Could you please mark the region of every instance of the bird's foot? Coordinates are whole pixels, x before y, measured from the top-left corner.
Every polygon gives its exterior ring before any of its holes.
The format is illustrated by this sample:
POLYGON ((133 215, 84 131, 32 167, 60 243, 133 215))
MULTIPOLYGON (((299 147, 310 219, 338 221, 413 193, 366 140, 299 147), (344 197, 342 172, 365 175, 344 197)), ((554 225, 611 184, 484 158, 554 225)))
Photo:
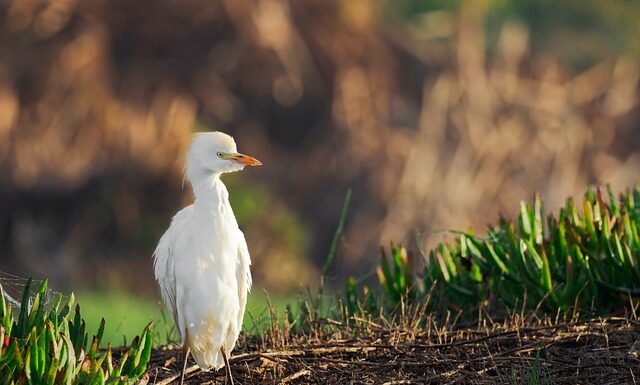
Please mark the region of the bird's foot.
POLYGON ((227 378, 229 381, 229 385, 234 385, 234 382, 229 363, 228 358, 223 348, 220 349, 225 365, 225 370, 226 374, 225 379, 225 385, 227 384, 227 378))

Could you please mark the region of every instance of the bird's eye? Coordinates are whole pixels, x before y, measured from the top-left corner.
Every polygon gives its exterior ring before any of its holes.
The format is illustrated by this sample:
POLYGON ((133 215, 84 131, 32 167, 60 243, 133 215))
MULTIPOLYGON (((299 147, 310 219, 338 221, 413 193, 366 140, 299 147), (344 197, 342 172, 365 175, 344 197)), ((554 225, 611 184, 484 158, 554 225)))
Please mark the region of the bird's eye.
POLYGON ((216 154, 219 158, 223 158, 224 154, 221 152, 217 152, 217 154, 216 154))

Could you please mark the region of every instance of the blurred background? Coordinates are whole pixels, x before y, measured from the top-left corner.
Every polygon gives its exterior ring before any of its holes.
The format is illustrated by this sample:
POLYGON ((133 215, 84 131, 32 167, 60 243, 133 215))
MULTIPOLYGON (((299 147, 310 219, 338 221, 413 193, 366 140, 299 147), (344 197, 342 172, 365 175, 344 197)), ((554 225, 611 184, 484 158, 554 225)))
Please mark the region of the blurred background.
POLYGON ((353 198, 329 283, 339 283, 349 274, 360 276, 370 273, 380 245, 402 241, 412 249, 426 249, 447 238, 447 229, 474 229, 479 232, 501 215, 515 218, 519 202, 541 192, 548 211, 557 208, 568 195, 581 195, 588 184, 609 183, 619 190, 640 180, 640 110, 638 103, 640 44, 640 3, 633 1, 566 0, 559 2, 532 0, 147 0, 125 1, 87 0, 0 0, 0 270, 23 277, 47 278, 58 291, 74 290, 86 308, 112 308, 116 333, 125 334, 126 325, 143 326, 151 313, 159 317, 158 295, 152 272, 151 253, 174 213, 193 199, 189 185, 182 186, 184 154, 193 131, 221 130, 235 136, 239 150, 259 158, 265 166, 225 177, 236 214, 247 238, 253 258, 255 311, 265 304, 265 289, 277 300, 317 282, 347 189, 353 188, 353 198))

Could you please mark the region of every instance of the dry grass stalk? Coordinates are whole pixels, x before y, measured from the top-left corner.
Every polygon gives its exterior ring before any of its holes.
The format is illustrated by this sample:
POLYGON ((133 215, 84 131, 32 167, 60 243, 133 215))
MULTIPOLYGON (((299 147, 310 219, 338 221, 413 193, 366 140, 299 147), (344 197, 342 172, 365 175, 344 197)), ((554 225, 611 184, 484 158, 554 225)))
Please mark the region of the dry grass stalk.
MULTIPOLYGON (((356 320, 351 326, 337 322, 317 322, 312 333, 305 335, 294 335, 282 330, 287 336, 270 334, 268 338, 245 338, 231 360, 234 377, 243 384, 276 383, 304 384, 349 383, 363 384, 382 383, 430 384, 453 383, 477 384, 532 383, 534 379, 555 384, 629 384, 640 372, 640 361, 637 357, 637 335, 640 331, 640 322, 634 317, 609 317, 582 321, 576 320, 559 321, 549 318, 525 317, 517 313, 499 322, 485 319, 472 326, 464 326, 453 323, 438 326, 432 316, 421 314, 423 322, 408 329, 402 326, 412 323, 399 320, 384 328, 370 327, 371 323, 356 320)), ((157 384, 165 385, 176 379, 182 364, 178 361, 166 359, 182 352, 160 349, 154 353, 148 372, 157 384)), ((200 372, 195 365, 190 367, 186 382, 190 384, 224 381, 224 372, 200 372)))

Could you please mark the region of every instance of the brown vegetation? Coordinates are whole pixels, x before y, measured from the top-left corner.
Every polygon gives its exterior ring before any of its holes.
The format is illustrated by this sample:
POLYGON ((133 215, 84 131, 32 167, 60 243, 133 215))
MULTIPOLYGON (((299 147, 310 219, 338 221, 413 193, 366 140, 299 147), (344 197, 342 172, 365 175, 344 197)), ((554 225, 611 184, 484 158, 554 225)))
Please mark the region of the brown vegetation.
MULTIPOLYGON (((640 382, 640 323, 637 318, 613 317, 583 321, 563 322, 516 315, 506 321, 494 321, 486 320, 477 325, 465 326, 449 323, 439 326, 428 318, 425 329, 418 329, 411 323, 387 325, 359 319, 356 327, 330 323, 333 332, 329 335, 322 333, 296 337, 280 333, 274 333, 262 339, 243 339, 231 360, 232 370, 237 382, 243 384, 470 384, 634 384, 640 382)), ((166 384, 180 375, 182 350, 155 350, 147 372, 150 384, 166 384)), ((186 384, 224 383, 224 371, 202 373, 194 365, 187 369, 186 384)))
MULTIPOLYGON (((421 242, 443 237, 438 230, 483 225, 501 212, 513 212, 517 202, 540 190, 552 208, 568 195, 581 193, 587 183, 612 182, 616 189, 633 184, 640 175, 639 140, 633 128, 638 122, 638 63, 633 57, 610 58, 577 73, 547 53, 530 50, 528 31, 522 24, 506 23, 491 55, 485 45, 485 3, 464 2, 460 12, 426 12, 417 22, 405 23, 387 15, 382 4, 374 1, 248 0, 137 1, 133 2, 24 0, 4 3, 0 8, 0 235, 3 255, 9 255, 18 273, 45 275, 60 282, 69 277, 81 278, 93 263, 103 266, 97 276, 84 278, 89 282, 110 279, 138 282, 141 277, 126 272, 148 270, 149 254, 172 212, 189 199, 188 190, 181 191, 181 156, 193 129, 220 129, 235 134, 243 150, 264 160, 265 168, 247 177, 273 193, 266 206, 291 208, 316 237, 310 252, 317 262, 323 258, 345 189, 354 187, 354 203, 339 255, 350 258, 342 270, 358 273, 363 258, 375 259, 378 244, 413 239, 416 228, 421 242)), ((256 274, 274 275, 273 256, 308 254, 303 247, 293 251, 279 244, 266 219, 246 228, 250 244, 255 246, 256 274)), ((269 282, 291 282, 289 276, 279 276, 269 282)))

